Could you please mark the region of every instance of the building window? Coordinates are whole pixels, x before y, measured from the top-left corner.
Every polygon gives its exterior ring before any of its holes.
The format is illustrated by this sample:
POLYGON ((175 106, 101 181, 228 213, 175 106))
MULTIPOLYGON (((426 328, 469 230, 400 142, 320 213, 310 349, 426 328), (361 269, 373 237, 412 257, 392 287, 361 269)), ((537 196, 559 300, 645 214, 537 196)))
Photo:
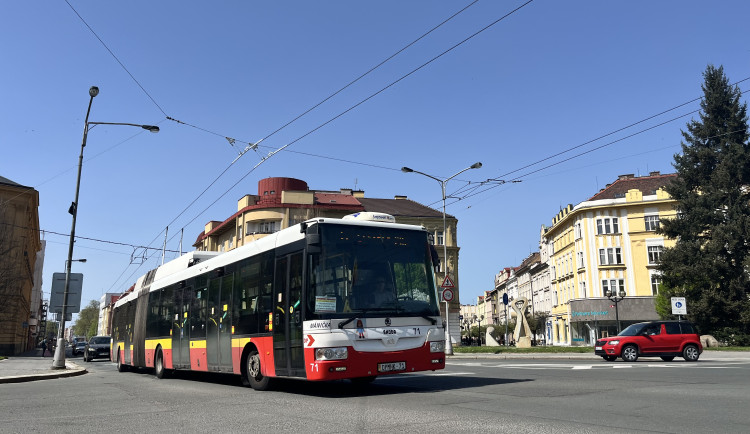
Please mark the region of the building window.
POLYGON ((603 293, 606 296, 607 291, 611 291, 617 295, 621 291, 625 292, 624 279, 612 279, 606 280, 602 280, 602 287, 603 293))
POLYGON ((663 251, 663 246, 648 246, 648 260, 649 264, 656 264, 660 263, 660 258, 663 251))
POLYGON ((648 215, 644 217, 645 229, 647 231, 656 231, 659 227, 659 216, 657 215, 648 215))
POLYGON ((621 250, 620 246, 615 248, 599 249, 599 253, 600 265, 609 265, 622 264, 622 259, 621 250))
POLYGON ((579 222, 578 221, 575 225, 574 229, 575 231, 575 239, 579 239, 582 238, 582 232, 581 223, 579 222))
POLYGON ((241 225, 239 225, 238 228, 238 239, 241 240, 242 240, 244 236, 243 232, 244 227, 241 225))
POLYGON ((615 217, 611 218, 600 218, 596 220, 597 224, 597 235, 619 233, 619 222, 618 218, 615 217))
POLYGON ((580 294, 579 294, 581 298, 587 298, 586 286, 586 282, 585 281, 581 281, 583 282, 580 282, 580 294))
POLYGON ((267 221, 263 222, 259 222, 259 232, 265 234, 270 234, 275 232, 276 230, 276 222, 274 221, 267 221))
POLYGON ((657 295, 658 293, 658 288, 661 283, 662 279, 659 275, 655 274, 651 276, 651 283, 652 295, 657 295))
POLYGON ((443 231, 436 231, 436 241, 437 239, 436 245, 444 245, 444 236, 443 231))
POLYGON ((577 252, 578 269, 579 268, 585 268, 584 255, 584 253, 582 252, 577 252))

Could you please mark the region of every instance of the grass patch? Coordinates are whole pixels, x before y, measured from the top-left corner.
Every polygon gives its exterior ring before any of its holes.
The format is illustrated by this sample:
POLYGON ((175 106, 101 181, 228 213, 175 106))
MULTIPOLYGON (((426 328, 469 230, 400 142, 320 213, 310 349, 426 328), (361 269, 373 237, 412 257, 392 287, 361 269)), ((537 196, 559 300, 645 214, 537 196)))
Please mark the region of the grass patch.
POLYGON ((709 351, 743 351, 745 352, 750 351, 750 347, 730 346, 726 346, 728 347, 718 347, 708 348, 704 347, 704 350, 709 351))
POLYGON ((593 353, 593 347, 584 347, 576 346, 572 347, 558 346, 538 346, 527 348, 505 347, 506 346, 498 347, 483 346, 479 347, 459 346, 453 346, 454 353, 467 354, 473 354, 477 353, 488 354, 500 354, 505 353, 526 354, 549 353, 593 353))

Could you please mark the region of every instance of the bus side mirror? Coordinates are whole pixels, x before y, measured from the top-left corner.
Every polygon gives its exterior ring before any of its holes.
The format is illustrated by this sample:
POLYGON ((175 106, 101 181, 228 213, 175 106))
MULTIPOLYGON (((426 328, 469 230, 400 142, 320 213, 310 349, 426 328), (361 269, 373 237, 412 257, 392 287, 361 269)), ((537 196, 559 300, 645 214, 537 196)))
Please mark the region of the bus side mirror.
POLYGON ((436 270, 439 269, 440 263, 440 259, 436 249, 434 245, 430 244, 429 247, 433 266, 436 270))
POLYGON ((321 245, 320 234, 314 233, 307 233, 305 236, 307 247, 307 253, 321 253, 321 245))

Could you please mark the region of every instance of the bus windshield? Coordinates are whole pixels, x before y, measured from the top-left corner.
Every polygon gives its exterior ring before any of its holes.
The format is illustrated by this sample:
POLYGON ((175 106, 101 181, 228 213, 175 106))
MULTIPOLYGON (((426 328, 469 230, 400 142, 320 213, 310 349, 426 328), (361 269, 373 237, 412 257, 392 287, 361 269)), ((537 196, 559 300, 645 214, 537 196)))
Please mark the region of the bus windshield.
POLYGON ((308 272, 309 291, 308 296, 308 312, 312 312, 311 319, 325 319, 337 317, 367 316, 440 316, 427 235, 424 231, 378 227, 320 224, 321 253, 311 254, 308 272))

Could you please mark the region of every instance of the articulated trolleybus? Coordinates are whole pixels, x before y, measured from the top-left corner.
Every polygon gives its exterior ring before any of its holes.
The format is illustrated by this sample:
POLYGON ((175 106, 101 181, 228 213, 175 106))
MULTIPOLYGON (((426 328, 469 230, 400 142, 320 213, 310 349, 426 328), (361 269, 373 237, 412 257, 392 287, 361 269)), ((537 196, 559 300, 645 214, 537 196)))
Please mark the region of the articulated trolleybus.
POLYGON ((318 218, 301 223, 224 253, 195 251, 182 256, 140 277, 131 292, 116 302, 113 313, 112 357, 120 371, 133 367, 153 368, 159 378, 175 369, 240 374, 244 384, 258 390, 265 390, 274 376, 314 381, 344 379, 365 383, 380 375, 441 369, 445 368, 444 335, 433 271, 438 259, 423 227, 393 223, 393 217, 386 214, 360 213, 340 219, 318 218))

